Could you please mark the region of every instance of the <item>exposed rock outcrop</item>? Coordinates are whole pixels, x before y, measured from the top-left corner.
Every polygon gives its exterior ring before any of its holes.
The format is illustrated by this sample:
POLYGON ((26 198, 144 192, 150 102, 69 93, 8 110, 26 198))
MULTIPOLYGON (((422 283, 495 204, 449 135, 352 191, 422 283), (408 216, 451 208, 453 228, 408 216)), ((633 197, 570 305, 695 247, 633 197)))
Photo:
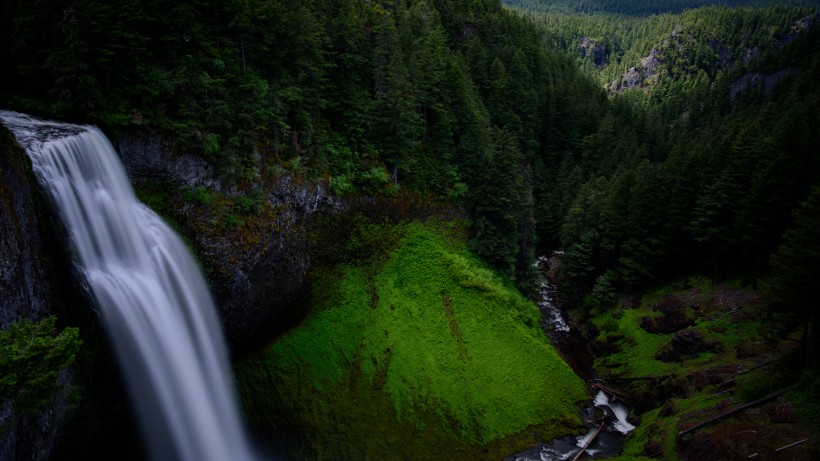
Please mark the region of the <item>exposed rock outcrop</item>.
MULTIPOLYGON (((11 323, 25 319, 35 321, 43 319, 50 314, 50 281, 44 258, 46 245, 42 235, 37 231, 40 227, 35 204, 35 188, 26 155, 16 144, 11 134, 0 125, 0 294, 0 329, 7 329, 11 323)), ((66 413, 66 399, 59 399, 40 411, 27 415, 18 414, 14 409, 10 400, 0 399, 0 459, 9 460, 16 459, 47 460, 53 450, 57 432, 57 420, 66 413)))
POLYGON ((730 90, 730 99, 735 100, 745 94, 752 92, 761 92, 766 95, 772 92, 775 87, 782 81, 797 74, 799 69, 792 67, 788 67, 777 71, 771 74, 766 74, 755 72, 745 74, 731 85, 730 90))
MULTIPOLYGON (((338 209, 340 205, 320 183, 301 183, 286 176, 256 186, 261 193, 260 209, 251 216, 243 217, 241 225, 230 225, 210 207, 185 200, 169 212, 205 259, 206 275, 217 304, 227 341, 234 352, 246 350, 258 345, 289 326, 293 320, 301 317, 305 300, 305 276, 311 265, 311 244, 308 237, 308 222, 318 215, 338 209)), ((219 192, 229 198, 242 195, 235 187, 227 187, 208 163, 203 158, 177 153, 157 135, 135 132, 121 134, 116 144, 132 181, 161 181, 175 189, 199 187, 208 192, 219 192)))
POLYGON ((648 86, 652 80, 656 78, 659 68, 663 61, 657 48, 653 48, 648 56, 641 59, 639 65, 632 67, 620 77, 621 78, 610 83, 604 88, 609 92, 622 92, 629 89, 648 86))
POLYGON ((679 361, 696 355, 703 352, 718 352, 720 349, 720 345, 705 338, 699 329, 693 328, 679 331, 673 335, 671 343, 656 354, 656 359, 666 362, 679 361))
POLYGON ((793 24, 789 32, 779 40, 780 45, 784 46, 793 41, 799 34, 815 25, 820 19, 820 13, 816 13, 799 19, 793 24))
POLYGON ((590 37, 583 37, 580 44, 580 54, 582 58, 591 59, 598 68, 603 67, 606 63, 606 48, 590 37))
POLYGON ((45 263, 42 257, 44 253, 44 244, 40 234, 31 231, 39 228, 38 218, 35 212, 35 203, 32 178, 26 156, 15 144, 10 133, 4 128, 0 128, 0 200, 0 290, 3 294, 0 298, 0 328, 5 329, 13 322, 23 319, 36 320, 44 318, 48 314, 49 296, 49 285, 46 275, 45 263))

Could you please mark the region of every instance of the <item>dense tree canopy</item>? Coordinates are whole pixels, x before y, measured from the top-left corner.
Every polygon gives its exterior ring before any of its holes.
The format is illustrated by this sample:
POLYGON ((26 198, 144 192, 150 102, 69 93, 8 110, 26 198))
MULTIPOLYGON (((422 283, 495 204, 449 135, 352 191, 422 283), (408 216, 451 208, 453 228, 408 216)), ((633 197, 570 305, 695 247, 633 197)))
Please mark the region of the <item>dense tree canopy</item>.
POLYGON ((572 14, 610 14, 644 16, 667 13, 678 13, 687 9, 692 9, 707 6, 742 7, 747 6, 757 7, 775 5, 818 5, 817 0, 502 0, 505 5, 541 12, 572 14))
MULTIPOLYGON (((202 155, 241 188, 251 189, 284 171, 326 181, 339 194, 378 194, 407 189, 467 208, 473 221, 472 248, 490 262, 526 281, 535 249, 564 247, 565 301, 580 302, 587 294, 600 301, 664 277, 705 267, 712 277, 739 276, 754 283, 769 270, 769 259, 792 222, 792 212, 820 179, 820 165, 812 137, 820 125, 817 27, 795 22, 816 12, 811 8, 699 9, 644 18, 520 14, 490 0, 366 0, 132 1, 99 2, 88 0, 52 2, 2 0, 0 57, 6 66, 0 77, 0 99, 11 108, 98 123, 108 130, 137 129, 159 132, 175 141, 179 149, 202 155), (653 52, 659 64, 653 83, 608 97, 602 88, 653 52), (603 66, 576 51, 585 37, 604 47, 603 66)), ((649 2, 616 2, 635 13, 649 2)), ((651 2, 672 11, 676 2, 651 2)))

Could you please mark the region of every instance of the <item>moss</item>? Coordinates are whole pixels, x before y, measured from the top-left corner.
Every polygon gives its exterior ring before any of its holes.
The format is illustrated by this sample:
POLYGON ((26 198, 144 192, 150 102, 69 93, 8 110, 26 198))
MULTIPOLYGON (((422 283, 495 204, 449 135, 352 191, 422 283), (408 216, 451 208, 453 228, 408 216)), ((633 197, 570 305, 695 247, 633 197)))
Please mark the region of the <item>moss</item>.
MULTIPOLYGON (((721 411, 727 405, 749 401, 783 387, 794 379, 781 370, 800 368, 781 359, 769 366, 736 376, 737 372, 776 358, 775 352, 762 339, 758 331, 760 324, 754 317, 757 294, 736 282, 713 284, 705 278, 694 277, 678 281, 644 294, 636 308, 622 310, 620 318, 605 312, 591 319, 598 331, 598 343, 611 346, 617 352, 597 359, 596 364, 603 374, 631 377, 653 376, 658 379, 620 383, 627 394, 633 397, 632 408, 640 412, 640 424, 626 440, 622 454, 625 459, 642 456, 666 459, 678 459, 678 432, 721 411), (663 315, 652 307, 672 299, 695 315, 693 324, 685 329, 695 329, 703 334, 703 343, 710 346, 709 351, 685 357, 679 362, 662 362, 653 358, 660 349, 670 346, 673 334, 652 334, 640 327, 642 318, 663 315)), ((801 403, 812 399, 793 393, 790 397, 801 403)))
MULTIPOLYGON (((303 324, 254 356, 238 364, 238 384, 252 421, 269 435, 283 434, 296 427, 296 440, 290 440, 290 451, 301 459, 452 459, 501 458, 540 439, 562 435, 578 426, 577 404, 588 396, 584 384, 559 357, 539 328, 537 307, 527 301, 506 281, 484 267, 445 226, 414 223, 400 226, 400 239, 386 257, 325 269, 313 277, 313 312, 303 324)), ((368 230, 396 235, 397 228, 368 230)))
POLYGON ((641 319, 648 316, 653 316, 658 314, 646 309, 633 309, 624 311, 620 319, 616 319, 606 314, 600 315, 592 321, 598 325, 604 335, 608 333, 618 333, 622 338, 616 343, 621 345, 620 351, 612 354, 599 361, 600 366, 611 369, 614 374, 633 376, 664 375, 675 370, 677 365, 662 362, 654 358, 655 354, 671 340, 672 334, 656 334, 648 333, 640 327, 641 319))

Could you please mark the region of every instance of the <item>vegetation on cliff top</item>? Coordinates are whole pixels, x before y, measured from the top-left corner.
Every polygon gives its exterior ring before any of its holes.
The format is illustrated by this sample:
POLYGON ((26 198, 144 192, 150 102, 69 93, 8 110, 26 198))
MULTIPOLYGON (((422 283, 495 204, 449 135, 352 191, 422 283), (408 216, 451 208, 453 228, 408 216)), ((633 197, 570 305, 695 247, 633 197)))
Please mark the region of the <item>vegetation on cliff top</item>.
POLYGON ((463 239, 445 225, 419 222, 389 227, 369 226, 368 235, 358 235, 351 241, 394 241, 389 252, 351 263, 325 268, 313 275, 314 312, 299 326, 263 350, 238 364, 238 384, 252 422, 261 430, 294 435, 286 445, 302 459, 497 459, 540 440, 568 433, 578 426, 577 404, 589 396, 583 383, 555 352, 540 327, 538 308, 523 298, 512 285, 488 269, 466 251, 463 239))

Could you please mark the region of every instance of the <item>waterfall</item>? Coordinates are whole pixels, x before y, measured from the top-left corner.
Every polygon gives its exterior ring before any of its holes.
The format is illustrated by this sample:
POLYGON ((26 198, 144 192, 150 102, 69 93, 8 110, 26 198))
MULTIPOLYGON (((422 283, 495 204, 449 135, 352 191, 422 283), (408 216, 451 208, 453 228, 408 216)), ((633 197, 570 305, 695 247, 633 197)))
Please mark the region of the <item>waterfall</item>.
POLYGON ((75 261, 84 275, 116 352, 151 456, 154 460, 217 461, 254 459, 237 406, 226 349, 213 304, 202 275, 184 244, 160 218, 136 198, 117 155, 107 138, 96 128, 39 120, 17 113, 0 111, 0 118, 27 151, 36 175, 56 206, 68 232, 75 261))

